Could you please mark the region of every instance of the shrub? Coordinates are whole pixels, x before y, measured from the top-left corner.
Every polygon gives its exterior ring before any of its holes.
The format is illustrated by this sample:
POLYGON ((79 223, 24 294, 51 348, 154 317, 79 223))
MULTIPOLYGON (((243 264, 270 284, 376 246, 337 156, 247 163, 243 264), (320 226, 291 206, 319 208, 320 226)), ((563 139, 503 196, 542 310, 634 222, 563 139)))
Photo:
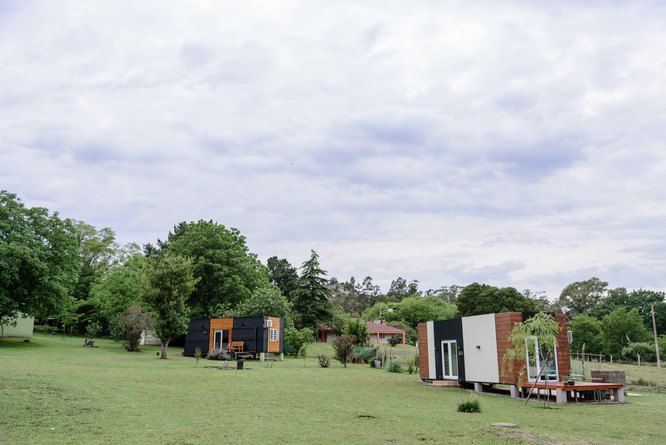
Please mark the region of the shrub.
POLYGON ((477 413, 481 412, 480 404, 477 398, 472 400, 470 400, 460 403, 458 406, 458 412, 471 413, 477 413))
POLYGON ((94 344, 94 338, 98 336, 102 329, 101 324, 97 321, 88 323, 85 334, 86 338, 84 344, 86 346, 92 347, 94 344))
POLYGON ((406 366, 407 370, 409 374, 412 374, 418 371, 419 367, 419 358, 417 353, 411 360, 407 361, 406 366))
POLYGON ((128 343, 126 349, 129 351, 139 351, 139 344, 142 332, 153 329, 154 325, 154 319, 152 314, 143 311, 141 305, 132 305, 124 311, 116 316, 113 323, 115 332, 120 338, 124 338, 128 343))
POLYGON ((633 361, 637 361, 637 356, 640 355, 642 362, 656 362, 656 353, 654 344, 645 342, 635 342, 637 343, 632 343, 622 349, 622 358, 626 360, 633 361))
POLYGON ((311 329, 306 327, 299 330, 293 327, 287 327, 284 331, 284 344, 285 342, 284 350, 287 355, 293 355, 296 357, 304 351, 303 346, 307 347, 308 344, 314 342, 314 331, 311 329))
POLYGON ((388 372, 397 373, 402 373, 403 371, 403 366, 401 362, 396 360, 390 360, 387 368, 388 372))
POLYGON ((343 335, 335 338, 332 344, 333 348, 335 352, 335 359, 341 362, 345 368, 348 362, 350 362, 354 348, 356 340, 356 336, 347 335, 343 335))
POLYGON ((202 352, 199 346, 198 345, 195 349, 194 356, 196 360, 196 364, 198 367, 199 363, 199 362, 202 356, 202 352))
POLYGON ((317 355, 319 366, 323 368, 328 368, 330 365, 330 360, 328 356, 323 354, 317 355))
POLYGON ((207 357, 210 360, 224 360, 228 359, 228 354, 223 350, 219 350, 221 349, 214 348, 208 352, 207 357))
POLYGON ((396 346, 400 344, 402 344, 402 335, 395 335, 388 340, 388 341, 391 346, 396 346))
POLYGON ((366 363, 371 362, 375 359, 377 351, 376 348, 356 346, 352 354, 352 361, 356 363, 366 363))
POLYGON ((356 337, 356 344, 363 346, 367 344, 368 334, 367 324, 361 320, 349 320, 345 325, 342 333, 345 335, 350 335, 356 337))

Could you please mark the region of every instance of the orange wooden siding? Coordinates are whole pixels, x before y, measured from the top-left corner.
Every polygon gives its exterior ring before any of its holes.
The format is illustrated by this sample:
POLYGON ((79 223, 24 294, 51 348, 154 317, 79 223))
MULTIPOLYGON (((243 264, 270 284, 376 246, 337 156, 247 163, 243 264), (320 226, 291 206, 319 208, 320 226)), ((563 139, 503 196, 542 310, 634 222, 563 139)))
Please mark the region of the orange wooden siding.
POLYGON ((429 365, 428 347, 427 330, 427 323, 418 323, 418 347, 419 359, 420 375, 421 379, 428 379, 429 365))
POLYGON ((229 342, 233 341, 232 336, 233 318, 222 318, 218 319, 210 319, 209 346, 209 351, 213 349, 214 335, 215 330, 229 330, 229 342))
POLYGON ((508 362, 503 361, 506 353, 511 347, 509 337, 515 324, 522 322, 522 313, 516 312, 503 313, 495 314, 497 351, 499 375, 501 383, 506 383, 517 384, 519 375, 525 364, 525 360, 515 360, 512 364, 512 370, 508 362))
POLYGON ((268 319, 272 321, 272 329, 277 329, 277 340, 271 342, 270 335, 270 327, 268 334, 268 353, 280 353, 280 335, 281 329, 280 322, 280 318, 274 317, 268 317, 268 319))
POLYGON ((557 357, 558 369, 560 381, 563 381, 563 377, 570 375, 571 371, 570 358, 570 351, 567 333, 567 323, 566 316, 561 313, 555 314, 555 318, 560 328, 560 330, 557 336, 557 357))

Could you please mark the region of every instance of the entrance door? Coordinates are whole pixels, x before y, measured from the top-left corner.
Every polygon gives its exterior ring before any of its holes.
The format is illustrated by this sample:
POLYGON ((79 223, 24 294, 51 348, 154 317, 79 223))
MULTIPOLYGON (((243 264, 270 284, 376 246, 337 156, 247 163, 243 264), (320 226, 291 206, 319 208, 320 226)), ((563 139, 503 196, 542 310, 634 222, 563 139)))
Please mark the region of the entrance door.
POLYGON ((445 378, 458 379, 458 365, 457 342, 456 340, 446 340, 442 342, 441 349, 442 353, 442 357, 443 377, 445 378))
POLYGON ((543 346, 539 345, 538 341, 536 337, 531 337, 526 339, 526 359, 528 374, 528 381, 533 382, 537 380, 544 381, 559 381, 559 373, 557 361, 557 343, 554 344, 552 354, 549 354, 547 350, 543 346))
POLYGON ((215 330, 214 333, 213 344, 213 348, 222 351, 226 351, 229 345, 229 335, 230 331, 225 329, 226 330, 215 330))

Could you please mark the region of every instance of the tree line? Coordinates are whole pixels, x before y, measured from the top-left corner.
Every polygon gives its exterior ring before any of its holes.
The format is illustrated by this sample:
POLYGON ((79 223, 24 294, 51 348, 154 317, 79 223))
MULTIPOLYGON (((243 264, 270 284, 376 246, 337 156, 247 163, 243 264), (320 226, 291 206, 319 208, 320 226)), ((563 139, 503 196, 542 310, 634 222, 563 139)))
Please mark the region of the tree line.
POLYGON ((111 228, 98 229, 84 222, 63 218, 42 208, 27 208, 16 195, 2 190, 0 194, 0 323, 5 324, 22 314, 38 317, 57 317, 69 332, 83 334, 95 322, 106 334, 128 340, 128 349, 136 349, 141 330, 153 329, 161 339, 164 358, 169 341, 185 333, 188 319, 230 316, 271 315, 285 318, 285 340, 287 349, 297 353, 301 345, 313 340, 314 333, 323 323, 339 333, 364 338, 364 321, 383 320, 406 331, 410 342, 416 341, 416 324, 424 321, 506 311, 547 312, 561 311, 567 314, 574 336, 573 351, 579 351, 584 343, 586 352, 619 355, 649 348, 650 304, 654 305, 658 332, 666 329, 666 305, 663 292, 644 290, 608 289, 608 284, 596 278, 569 284, 554 302, 542 293, 480 283, 449 285, 422 291, 418 280, 395 278, 385 293, 367 276, 361 280, 328 278, 315 251, 297 268, 286 259, 273 256, 264 264, 248 249, 245 237, 237 230, 212 221, 180 222, 161 240, 140 247, 136 244, 118 245, 111 228))

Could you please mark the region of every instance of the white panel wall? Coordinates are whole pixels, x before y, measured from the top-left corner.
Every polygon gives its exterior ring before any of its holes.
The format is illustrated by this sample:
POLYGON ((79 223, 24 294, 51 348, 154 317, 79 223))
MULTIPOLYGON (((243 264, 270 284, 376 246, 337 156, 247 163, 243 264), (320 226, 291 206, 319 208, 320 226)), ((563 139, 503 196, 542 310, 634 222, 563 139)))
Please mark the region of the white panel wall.
POLYGON ((428 375, 430 379, 436 379, 436 364, 434 338, 434 326, 433 321, 427 321, 427 335, 428 357, 428 362, 429 366, 428 375))
POLYGON ((486 314, 477 316, 463 317, 462 321, 464 348, 465 380, 470 382, 499 383, 498 355, 497 350, 495 319, 495 314, 486 314))
POLYGON ((3 325, 0 329, 0 336, 9 337, 29 338, 32 337, 33 333, 34 318, 30 317, 21 317, 17 319, 17 326, 7 325, 3 325))

